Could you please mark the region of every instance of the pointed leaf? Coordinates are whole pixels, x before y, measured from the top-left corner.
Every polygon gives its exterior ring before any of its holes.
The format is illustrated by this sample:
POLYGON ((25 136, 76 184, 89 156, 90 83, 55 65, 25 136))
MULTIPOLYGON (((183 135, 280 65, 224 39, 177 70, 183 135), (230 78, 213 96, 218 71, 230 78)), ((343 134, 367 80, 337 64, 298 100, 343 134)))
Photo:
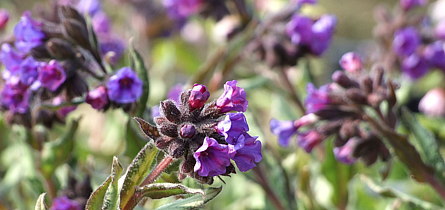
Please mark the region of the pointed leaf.
POLYGON ((136 116, 141 117, 145 111, 147 102, 149 97, 149 86, 148 71, 144 63, 144 61, 142 57, 137 50, 133 47, 132 47, 130 51, 131 67, 132 69, 136 71, 140 79, 142 80, 143 84, 143 91, 142 95, 139 100, 137 109, 136 114, 136 116))
POLYGON ((122 182, 120 194, 120 208, 124 208, 128 202, 135 192, 137 186, 141 184, 150 171, 154 164, 158 151, 152 144, 148 143, 136 156, 133 160, 131 164, 127 169, 126 174, 120 179, 124 180, 122 182))
POLYGON ((138 188, 138 190, 141 194, 142 197, 149 197, 153 199, 158 199, 173 196, 191 194, 199 194, 204 195, 204 192, 200 189, 192 189, 185 186, 181 184, 165 183, 154 183, 156 184, 151 184, 138 188))
POLYGON ((109 186, 105 195, 105 199, 102 208, 102 210, 117 210, 119 206, 119 196, 118 181, 120 176, 121 176, 123 169, 118 160, 117 157, 113 157, 113 163, 111 176, 112 178, 111 183, 109 186))
POLYGON ((35 210, 47 210, 49 209, 46 204, 45 200, 46 196, 46 193, 42 193, 38 198, 35 206, 35 210))
POLYGON ((169 203, 158 208, 156 209, 159 210, 165 210, 186 209, 193 209, 203 207, 204 204, 208 202, 214 198, 221 192, 222 188, 223 187, 218 187, 220 188, 210 188, 206 191, 204 196, 202 195, 195 195, 188 198, 182 199, 169 203))
POLYGON ((157 127, 150 124, 144 120, 140 118, 136 117, 133 118, 138 122, 138 123, 141 129, 144 133, 145 135, 154 140, 160 136, 157 127))

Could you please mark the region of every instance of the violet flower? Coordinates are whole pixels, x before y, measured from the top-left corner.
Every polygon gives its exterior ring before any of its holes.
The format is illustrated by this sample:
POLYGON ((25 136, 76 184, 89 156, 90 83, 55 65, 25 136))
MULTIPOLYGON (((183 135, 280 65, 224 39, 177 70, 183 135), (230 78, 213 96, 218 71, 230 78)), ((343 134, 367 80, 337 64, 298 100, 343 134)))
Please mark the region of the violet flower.
POLYGON ((319 56, 324 53, 330 44, 332 37, 334 33, 337 21, 336 17, 333 15, 324 15, 312 25, 312 34, 313 32, 312 42, 310 48, 311 48, 311 52, 316 55, 319 56))
POLYGON ((5 9, 0 9, 0 30, 3 30, 6 26, 9 20, 9 12, 5 9))
POLYGON ((173 100, 177 102, 179 102, 182 91, 183 93, 184 85, 182 84, 177 84, 173 86, 172 86, 167 94, 167 98, 173 100))
POLYGON ((403 73, 407 75, 409 78, 414 79, 418 79, 423 76, 428 72, 429 66, 427 62, 424 58, 419 55, 415 54, 413 54, 402 60, 402 67, 403 73))
POLYGON ((308 113, 312 113, 316 112, 321 109, 323 109, 326 105, 330 103, 331 101, 329 97, 330 88, 329 85, 324 85, 317 89, 314 85, 310 83, 307 87, 307 94, 308 94, 305 101, 306 111, 308 113))
POLYGON ((108 96, 110 100, 119 103, 131 103, 136 102, 138 98, 142 95, 143 89, 143 85, 142 81, 138 78, 137 74, 129 67, 124 67, 118 71, 115 75, 111 76, 107 84, 108 96))
POLYGON ((93 16, 102 9, 101 8, 100 0, 80 0, 77 4, 76 9, 77 7, 78 11, 84 14, 89 14, 87 15, 93 16))
POLYGON ((438 39, 445 40, 445 19, 444 19, 440 21, 437 25, 435 29, 435 35, 438 39))
POLYGON ((396 54, 400 56, 407 56, 413 54, 416 50, 417 48, 420 44, 420 39, 419 35, 417 31, 414 27, 406 27, 408 28, 401 29, 396 32, 394 37, 393 44, 393 49, 396 54))
POLYGON ((19 80, 15 82, 10 82, 5 84, 1 93, 1 96, 0 101, 2 105, 3 106, 14 113, 20 113, 22 114, 28 112, 29 108, 30 92, 26 85, 22 84, 19 80))
POLYGON ((102 55, 106 57, 107 61, 112 64, 116 64, 120 59, 122 57, 125 50, 125 45, 121 39, 114 36, 108 35, 106 36, 101 36, 99 41, 100 43, 100 47, 102 55))
POLYGON ((438 41, 426 46, 424 52, 424 56, 427 61, 432 65, 437 68, 441 69, 441 70, 445 71, 445 43, 442 41, 438 41))
POLYGON ((306 152, 310 153, 315 146, 321 143, 324 139, 323 135, 317 131, 315 130, 310 130, 308 131, 303 133, 299 133, 297 137, 297 141, 299 146, 303 148, 306 152))
POLYGON ((201 176, 215 176, 223 174, 226 172, 226 167, 230 165, 230 160, 228 152, 229 152, 227 145, 219 144, 214 138, 205 137, 202 146, 195 152, 193 156, 197 162, 194 167, 194 171, 198 173, 201 176))
POLYGON ((101 11, 100 11, 92 17, 92 23, 94 30, 98 35, 99 36, 103 36, 103 34, 107 34, 111 32, 111 24, 109 19, 105 12, 101 11))
POLYGON ((255 167, 257 163, 261 161, 262 159, 261 147, 262 143, 256 139, 259 137, 253 137, 246 133, 240 135, 237 141, 239 142, 243 142, 243 146, 239 148, 234 147, 233 145, 229 145, 230 150, 229 154, 230 156, 235 162, 240 171, 245 172, 255 167))
POLYGON ((64 196, 60 197, 58 197, 54 199, 51 207, 51 210, 81 210, 82 208, 80 204, 77 201, 69 199, 68 197, 64 196))
POLYGON ((204 1, 202 0, 163 0, 163 4, 166 9, 169 16, 174 19, 181 19, 186 18, 196 13, 200 10, 204 3, 204 1))
POLYGON ((400 5, 403 10, 407 11, 413 9, 413 8, 425 5, 427 2, 427 0, 400 0, 400 5))
POLYGON ((37 79, 39 75, 39 69, 41 65, 41 62, 36 61, 33 57, 29 56, 21 63, 20 68, 18 71, 16 71, 14 76, 18 76, 19 77, 21 82, 26 85, 32 85, 37 79))
POLYGON ((348 52, 342 56, 339 62, 340 66, 345 70, 349 72, 356 72, 363 68, 362 58, 357 53, 353 52, 348 52))
POLYGON ((65 81, 66 79, 66 75, 65 71, 61 65, 56 61, 52 59, 49 63, 45 63, 40 66, 38 79, 42 86, 50 90, 50 91, 54 91, 58 89, 65 81))
POLYGON ((239 145, 240 142, 237 142, 237 141, 241 134, 242 134, 246 133, 249 129, 246 118, 245 117, 243 113, 228 113, 223 120, 218 123, 217 128, 218 133, 219 133, 224 136, 227 143, 234 145, 239 145))
POLYGON ((17 71, 20 67, 20 65, 23 60, 23 57, 25 57, 10 45, 11 44, 6 43, 4 44, 2 44, 0 54, 0 61, 5 67, 7 71, 13 72, 17 71))
POLYGON ((337 147, 333 149, 334 155, 337 160, 343 163, 347 164, 351 164, 355 163, 357 159, 353 157, 353 153, 358 140, 354 138, 353 139, 349 139, 346 144, 340 147, 337 147))
POLYGON ((270 127, 271 131, 273 134, 278 136, 278 141, 280 145, 280 146, 287 147, 289 144, 290 138, 297 133, 298 128, 295 126, 294 121, 279 121, 273 118, 270 122, 270 127))
POLYGON ((286 31, 292 42, 293 43, 297 45, 310 45, 312 41, 312 29, 313 21, 311 18, 297 14, 295 14, 290 21, 290 22, 287 23, 286 27, 286 31))
POLYGON ((107 91, 106 87, 102 86, 100 86, 95 89, 91 91, 89 91, 86 97, 86 103, 90 104, 94 109, 100 110, 106 107, 109 103, 107 91))
POLYGON ((16 40, 15 45, 17 49, 24 53, 28 53, 31 49, 43 43, 46 36, 43 32, 41 28, 42 27, 42 23, 32 19, 31 14, 29 11, 23 13, 21 20, 17 24, 14 29, 14 35, 16 40))
POLYGON ((233 81, 227 81, 224 86, 224 93, 217 99, 216 104, 217 108, 219 109, 221 113, 224 113, 232 111, 245 112, 248 106, 248 102, 246 98, 246 94, 243 88, 238 87, 237 85, 237 81, 235 80, 231 80, 233 81))

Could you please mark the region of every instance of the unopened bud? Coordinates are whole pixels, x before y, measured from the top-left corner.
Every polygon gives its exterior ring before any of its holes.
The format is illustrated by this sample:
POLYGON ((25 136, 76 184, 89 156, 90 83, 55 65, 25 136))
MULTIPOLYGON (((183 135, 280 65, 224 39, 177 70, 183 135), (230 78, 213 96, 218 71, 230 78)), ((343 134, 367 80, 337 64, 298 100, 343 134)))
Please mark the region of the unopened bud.
POLYGON ((357 72, 362 69, 362 65, 363 67, 361 56, 354 52, 349 52, 345 54, 344 54, 340 60, 339 63, 343 69, 349 72, 353 72, 351 73, 357 72))
POLYGON ((356 82, 351 80, 344 72, 340 71, 337 71, 332 74, 332 80, 336 83, 340 85, 341 87, 345 88, 356 87, 358 86, 356 82))
POLYGON ((445 116, 445 90, 442 88, 436 88, 427 92, 423 98, 421 100, 419 104, 419 110, 427 115, 432 117, 436 117, 445 116))
POLYGON ((91 44, 90 46, 88 31, 85 25, 84 25, 80 22, 74 19, 67 19, 63 21, 63 32, 64 36, 70 39, 78 44, 83 47, 88 49, 91 48, 91 44))
POLYGON ((367 97, 360 89, 356 88, 351 88, 353 89, 348 89, 346 92, 346 96, 352 101, 358 104, 367 104, 367 97))
POLYGON ((75 58, 77 54, 73 51, 74 47, 67 41, 59 38, 51 38, 46 44, 46 48, 50 55, 54 58, 58 60, 62 60, 75 58))

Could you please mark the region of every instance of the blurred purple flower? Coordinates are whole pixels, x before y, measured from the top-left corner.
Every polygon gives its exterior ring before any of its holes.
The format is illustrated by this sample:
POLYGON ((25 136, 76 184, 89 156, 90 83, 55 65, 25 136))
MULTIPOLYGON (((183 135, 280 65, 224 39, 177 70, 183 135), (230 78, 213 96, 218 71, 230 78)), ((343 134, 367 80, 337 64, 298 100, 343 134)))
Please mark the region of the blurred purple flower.
POLYGON ((86 103, 90 104, 94 109, 100 110, 107 106, 109 102, 108 97, 107 90, 105 86, 100 86, 95 89, 91 91, 89 91, 86 97, 86 103))
POLYGON ((440 21, 437 25, 435 29, 435 33, 436 37, 442 40, 445 40, 445 19, 444 19, 440 21))
POLYGON ((353 153, 356 145, 357 145, 357 139, 353 138, 352 138, 348 140, 346 144, 340 147, 337 147, 333 149, 334 155, 338 161, 339 161, 346 164, 353 164, 356 160, 357 159, 353 157, 353 153))
POLYGON ((197 109, 202 108, 207 101, 210 96, 210 94, 206 87, 206 86, 199 84, 195 84, 191 90, 190 96, 188 100, 189 104, 191 109, 197 109))
POLYGON ((22 62, 19 69, 10 76, 15 77, 13 76, 18 77, 22 83, 26 85, 30 85, 36 81, 38 77, 39 73, 39 68, 41 64, 41 62, 36 61, 33 57, 29 56, 22 62))
POLYGON ((314 147, 321 143, 324 139, 324 137, 318 132, 314 130, 309 130, 309 131, 302 133, 298 133, 298 138, 297 136, 298 144, 299 146, 303 148, 307 153, 311 152, 314 147))
POLYGON ((122 56, 125 50, 125 46, 123 41, 121 39, 111 35, 107 35, 109 36, 103 36, 99 37, 100 39, 100 46, 103 57, 104 55, 108 61, 112 64, 116 64, 122 56))
POLYGON ((360 55, 354 52, 348 52, 342 56, 339 62, 339 63, 343 69, 349 72, 356 72, 362 69, 363 63, 362 64, 362 59, 360 55))
POLYGON ((110 100, 119 103, 130 103, 134 102, 142 95, 143 89, 143 84, 136 74, 132 69, 128 67, 124 67, 118 71, 115 75, 111 76, 107 84, 108 96, 110 100))
POLYGON ((23 13, 20 21, 17 24, 14 29, 14 35, 16 40, 15 43, 15 47, 20 51, 24 53, 28 52, 33 48, 43 43, 43 39, 47 36, 41 31, 42 23, 35 20, 31 18, 31 12, 27 11, 23 13))
POLYGON ((271 131, 273 134, 278 136, 278 141, 281 147, 282 146, 287 147, 289 144, 290 138, 297 133, 298 128, 295 126, 294 121, 281 121, 274 119, 273 118, 270 122, 270 127, 271 131))
POLYGON ((163 0, 163 4, 166 9, 169 16, 174 19, 181 19, 186 18, 196 13, 200 10, 204 3, 204 1, 202 0, 163 0))
POLYGON ((167 99, 170 99, 176 101, 174 102, 179 102, 180 100, 181 93, 183 92, 184 86, 183 84, 178 84, 174 85, 174 86, 170 88, 169 92, 167 94, 167 99))
POLYGON ((317 2, 317 0, 295 0, 293 1, 299 4, 316 4, 317 2))
POLYGON ((312 41, 312 29, 313 21, 311 18, 297 14, 295 14, 290 21, 290 22, 287 23, 286 27, 286 31, 292 42, 293 43, 297 45, 310 45, 312 41))
POLYGON ((64 196, 60 197, 58 197, 54 199, 51 207, 51 210, 81 210, 82 208, 80 204, 77 201, 69 199, 68 197, 64 196))
POLYGON ((314 85, 310 83, 307 87, 307 96, 305 102, 306 109, 306 113, 313 113, 318 111, 323 108, 330 103, 331 99, 330 101, 329 95, 330 89, 329 85, 324 85, 317 89, 314 85))
POLYGON ((109 19, 105 12, 100 11, 92 17, 92 24, 95 32, 100 36, 103 34, 106 34, 110 33, 111 29, 111 24, 109 19))
POLYGON ((9 20, 9 12, 5 9, 0 9, 0 30, 3 30, 6 26, 9 20))
POLYGON ((319 56, 324 53, 329 46, 334 33, 337 21, 337 18, 333 15, 324 15, 312 25, 312 34, 313 32, 312 41, 310 46, 311 48, 311 52, 316 55, 319 56))
POLYGON ((237 145, 239 144, 237 141, 240 135, 246 133, 249 129, 246 119, 243 113, 228 113, 223 120, 218 123, 217 125, 217 129, 218 133, 219 133, 225 137, 226 142, 233 145, 237 145))
POLYGON ((230 165, 230 160, 228 152, 229 152, 227 145, 219 144, 214 138, 205 137, 202 145, 193 155, 196 161, 196 163, 194 167, 194 171, 198 173, 201 176, 215 176, 223 174, 226 172, 226 167, 230 165))
POLYGON ((10 44, 6 43, 1 46, 0 57, 0 61, 5 67, 7 71, 5 71, 3 76, 5 80, 6 79, 8 78, 11 72, 17 72, 20 67, 20 65, 23 60, 23 56, 13 48, 10 44))
POLYGON ((418 79, 427 73, 429 68, 428 62, 422 57, 416 54, 413 54, 403 59, 402 64, 402 69, 404 74, 405 74, 412 79, 418 79))
POLYGON ((403 10, 407 11, 412 9, 416 7, 425 5, 427 2, 427 0, 400 0, 400 5, 403 10))
POLYGON ((424 51, 424 56, 427 61, 432 65, 435 67, 445 71, 445 43, 442 41, 437 41, 433 43, 428 45, 427 45, 424 51))
POLYGON ((400 56, 407 56, 413 54, 416 50, 420 43, 420 39, 419 35, 417 31, 414 27, 407 27, 396 32, 394 37, 393 44, 393 49, 395 53, 400 56))
POLYGON ((29 110, 29 106, 30 92, 26 85, 23 84, 19 81, 15 81, 13 82, 9 82, 5 84, 1 93, 1 99, 0 97, 1 104, 9 110, 15 113, 25 113, 29 110))
POLYGON ((232 111, 245 112, 248 106, 248 102, 246 98, 246 94, 243 88, 238 87, 237 85, 237 81, 235 80, 231 80, 233 81, 227 81, 224 86, 224 93, 218 98, 216 102, 216 106, 219 108, 221 113, 229 112, 232 111))
POLYGON ((57 61, 53 60, 52 59, 49 63, 45 63, 40 66, 38 75, 38 79, 42 86, 50 90, 50 91, 54 91, 56 90, 65 82, 66 78, 66 74, 63 68, 57 61))
POLYGON ((257 140, 257 137, 253 137, 246 133, 240 135, 237 141, 239 142, 243 142, 243 147, 237 149, 237 148, 232 145, 229 145, 230 150, 229 154, 230 156, 235 162, 240 171, 245 172, 255 167, 257 163, 261 161, 262 159, 261 146, 261 142, 257 140))
POLYGON ((77 4, 76 9, 77 7, 78 11, 84 14, 89 14, 87 15, 93 16, 102 9, 101 8, 100 0, 80 0, 77 4))

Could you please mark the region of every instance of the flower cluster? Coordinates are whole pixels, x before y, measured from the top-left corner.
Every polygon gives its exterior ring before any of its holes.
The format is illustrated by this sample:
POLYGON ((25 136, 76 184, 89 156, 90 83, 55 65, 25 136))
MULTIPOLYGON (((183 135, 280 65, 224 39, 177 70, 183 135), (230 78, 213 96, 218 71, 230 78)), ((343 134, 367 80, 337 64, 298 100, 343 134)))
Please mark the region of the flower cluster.
MULTIPOLYGON (((265 60, 268 65, 273 67, 278 66, 295 66, 299 59, 308 55, 320 56, 326 51, 330 44, 336 27, 336 17, 332 15, 323 15, 316 20, 298 13, 292 10, 286 10, 283 14, 276 18, 272 18, 272 22, 265 22, 264 24, 268 26, 264 34, 263 34, 252 42, 249 49, 257 54, 261 60, 265 60)), ((316 3, 312 1, 301 1, 296 4, 311 3, 316 3)))
POLYGON ((298 145, 308 152, 330 136, 335 136, 334 149, 334 153, 337 159, 343 163, 350 164, 361 158, 367 165, 372 164, 379 158, 385 162, 389 157, 389 151, 376 133, 370 128, 369 123, 365 120, 369 117, 364 110, 368 108, 375 110, 386 124, 388 122, 388 127, 395 128, 395 115, 393 109, 396 102, 394 90, 396 85, 391 81, 385 81, 382 69, 378 68, 369 73, 362 69, 362 62, 359 55, 352 53, 346 53, 339 62, 346 71, 336 71, 332 76, 333 82, 322 86, 318 89, 309 83, 307 91, 308 93, 305 103, 306 108, 306 115, 295 121, 280 121, 273 119, 270 124, 272 133, 279 137, 279 144, 283 146, 288 146, 290 140, 293 135, 297 135, 297 139, 298 145), (381 103, 387 103, 388 110, 385 114, 380 108, 381 103))
MULTIPOLYGON (((158 132, 153 133, 145 129, 141 126, 146 134, 153 139, 156 146, 174 158, 182 160, 179 175, 181 179, 188 175, 204 183, 211 183, 214 176, 223 175, 228 175, 235 172, 235 168, 231 162, 231 160, 236 164, 240 171, 247 171, 253 168, 262 159, 261 148, 261 142, 248 134, 249 128, 245 117, 243 113, 247 110, 248 103, 244 89, 237 86, 237 81, 227 81, 224 87, 224 92, 219 98, 207 104, 210 94, 205 86, 200 84, 195 84, 192 89, 188 90, 182 92, 179 103, 172 100, 165 100, 160 103, 161 116, 154 118, 158 132)), ((139 123, 147 123, 145 122, 138 118, 139 123)))
POLYGON ((200 0, 163 0, 163 4, 166 9, 167 13, 169 17, 178 22, 184 22, 189 17, 196 14, 200 14, 206 17, 211 17, 217 20, 219 20, 230 13, 226 5, 224 0, 223 1, 217 0, 206 0, 208 1, 200 0))
MULTIPOLYGON (((10 118, 6 118, 12 123, 18 123, 30 126, 34 123, 42 123, 50 127, 53 121, 63 121, 68 113, 74 110, 76 106, 71 103, 76 98, 82 98, 94 108, 100 110, 106 109, 112 105, 116 107, 125 107, 129 104, 136 102, 142 94, 142 82, 134 71, 127 67, 120 69, 113 75, 109 75, 103 67, 102 59, 88 35, 88 28, 85 20, 79 12, 71 7, 63 6, 58 8, 60 18, 56 23, 49 20, 37 20, 31 17, 31 12, 25 12, 14 28, 14 41, 2 44, 0 51, 0 62, 5 67, 1 73, 4 81, 1 92, 0 104, 2 109, 8 111, 10 118), (89 76, 94 78, 100 83, 95 89, 89 92, 89 76), (47 110, 47 106, 56 108, 47 110), (102 69, 102 75, 98 70, 102 69)), ((98 13, 101 10, 91 9, 87 11, 98 13)))

